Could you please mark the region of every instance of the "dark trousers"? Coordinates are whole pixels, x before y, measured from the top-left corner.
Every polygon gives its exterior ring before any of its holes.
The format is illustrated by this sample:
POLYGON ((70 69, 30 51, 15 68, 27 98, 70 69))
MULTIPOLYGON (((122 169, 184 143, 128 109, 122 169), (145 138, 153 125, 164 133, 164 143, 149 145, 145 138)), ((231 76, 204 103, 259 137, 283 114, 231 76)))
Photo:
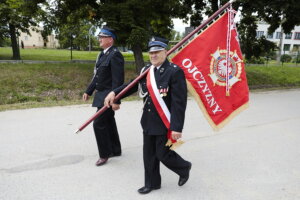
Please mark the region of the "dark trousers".
POLYGON ((161 186, 160 163, 161 162, 168 168, 180 176, 187 176, 190 165, 190 162, 186 161, 181 157, 174 151, 169 149, 169 147, 165 146, 167 139, 166 135, 148 135, 144 134, 144 139, 143 154, 145 174, 145 187, 156 188, 161 186))
MULTIPOLYGON (((120 142, 117 128, 116 123, 114 116, 115 115, 114 111, 110 108, 109 108, 101 115, 95 119, 93 125, 99 153, 100 158, 108 158, 109 156, 116 155, 120 155, 121 153, 121 146, 120 142)), ((98 110, 100 109, 99 107, 98 110)))

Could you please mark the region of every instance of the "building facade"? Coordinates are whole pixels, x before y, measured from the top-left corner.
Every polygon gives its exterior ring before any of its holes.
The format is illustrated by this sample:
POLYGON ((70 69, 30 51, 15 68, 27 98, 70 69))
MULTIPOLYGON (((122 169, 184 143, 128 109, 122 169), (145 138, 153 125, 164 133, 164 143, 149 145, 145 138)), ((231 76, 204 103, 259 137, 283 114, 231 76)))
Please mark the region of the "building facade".
MULTIPOLYGON (((59 47, 59 43, 58 41, 53 34, 47 36, 47 40, 44 40, 41 34, 41 32, 35 31, 31 29, 30 30, 30 35, 21 31, 19 38, 19 43, 20 47, 29 48, 57 48, 59 47)), ((37 28, 40 30, 41 30, 41 28, 37 28)))
POLYGON ((267 40, 274 42, 279 48, 279 45, 282 53, 283 54, 297 54, 298 51, 300 51, 300 26, 295 26, 294 30, 292 30, 292 32, 288 34, 283 33, 281 27, 277 28, 274 33, 270 34, 268 34, 268 30, 269 24, 268 24, 264 22, 260 22, 257 24, 258 26, 256 33, 256 37, 258 38, 264 36, 265 36, 267 40))

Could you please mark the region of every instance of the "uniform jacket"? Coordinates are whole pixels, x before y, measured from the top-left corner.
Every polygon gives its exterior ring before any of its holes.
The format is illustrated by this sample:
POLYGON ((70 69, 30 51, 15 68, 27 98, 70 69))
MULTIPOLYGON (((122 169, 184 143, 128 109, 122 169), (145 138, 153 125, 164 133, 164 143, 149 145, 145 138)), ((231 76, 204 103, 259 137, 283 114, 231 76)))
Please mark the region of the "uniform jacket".
MULTIPOLYGON (((163 99, 167 106, 171 114, 170 125, 170 130, 175 131, 182 132, 183 126, 184 124, 185 112, 187 101, 187 88, 184 73, 181 68, 174 64, 169 62, 166 58, 166 60, 157 71, 155 74, 156 83, 159 90, 164 91, 162 93, 163 99)), ((167 133, 167 129, 164 124, 159 115, 153 103, 151 98, 148 93, 148 90, 146 84, 146 77, 140 81, 140 88, 145 95, 143 99, 144 103, 143 112, 141 120, 141 124, 143 129, 144 134, 153 135, 163 135, 167 133)), ((135 86, 135 87, 128 91, 125 97, 137 91, 139 86, 135 86)), ((126 84, 114 90, 115 93, 117 94, 129 84, 126 84)), ((150 64, 145 66, 142 70, 143 71, 150 67, 150 64)))
POLYGON ((87 94, 91 96, 96 89, 94 100, 92 106, 95 107, 103 107, 104 99, 109 92, 114 89, 120 86, 124 83, 124 59, 121 53, 116 47, 112 46, 107 51, 105 54, 102 53, 98 55, 95 66, 94 71, 94 76, 91 82, 86 91, 87 94))

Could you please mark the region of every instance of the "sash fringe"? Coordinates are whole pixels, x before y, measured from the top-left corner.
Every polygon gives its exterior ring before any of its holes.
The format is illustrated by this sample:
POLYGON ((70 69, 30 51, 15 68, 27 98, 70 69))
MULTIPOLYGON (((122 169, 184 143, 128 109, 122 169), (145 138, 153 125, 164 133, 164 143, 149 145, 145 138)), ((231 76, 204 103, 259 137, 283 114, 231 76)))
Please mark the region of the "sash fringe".
POLYGON ((181 140, 177 140, 175 143, 171 143, 173 142, 169 139, 168 139, 167 143, 164 145, 170 147, 170 150, 174 150, 179 147, 185 142, 181 140))

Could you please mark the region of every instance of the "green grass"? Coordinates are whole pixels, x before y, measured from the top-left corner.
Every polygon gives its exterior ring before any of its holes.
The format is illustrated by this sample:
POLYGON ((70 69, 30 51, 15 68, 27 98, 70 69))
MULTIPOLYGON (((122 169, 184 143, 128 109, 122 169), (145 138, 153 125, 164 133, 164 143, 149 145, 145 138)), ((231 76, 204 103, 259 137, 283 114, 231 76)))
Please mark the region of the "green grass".
MULTIPOLYGON (((58 64, 0 64, 0 110, 4 110, 9 109, 7 105, 18 104, 19 107, 37 107, 39 103, 43 105, 52 104, 59 105, 61 104, 66 105, 64 102, 69 101, 75 103, 79 103, 82 95, 90 81, 93 75, 93 64, 77 64, 62 63, 58 64)), ((135 67, 126 64, 126 78, 125 76, 126 83, 130 79, 135 76, 135 67)))
POLYGON ((300 87, 300 66, 298 67, 274 66, 246 66, 246 71, 248 82, 250 89, 270 88, 291 87, 300 87))
MULTIPOLYGON (((35 60, 54 61, 70 61, 71 59, 71 52, 70 50, 62 49, 45 49, 39 48, 41 49, 20 49, 21 59, 24 60, 35 60)), ((96 60, 97 54, 98 56, 99 51, 81 51, 73 50, 72 53, 72 59, 75 60, 96 60)), ((0 60, 10 60, 12 57, 12 49, 7 47, 3 48, 4 47, 0 48, 0 60)), ((123 56, 126 61, 134 61, 134 57, 132 53, 130 53, 122 52, 123 56)), ((144 57, 144 61, 149 60, 147 52, 143 54, 144 57)))

